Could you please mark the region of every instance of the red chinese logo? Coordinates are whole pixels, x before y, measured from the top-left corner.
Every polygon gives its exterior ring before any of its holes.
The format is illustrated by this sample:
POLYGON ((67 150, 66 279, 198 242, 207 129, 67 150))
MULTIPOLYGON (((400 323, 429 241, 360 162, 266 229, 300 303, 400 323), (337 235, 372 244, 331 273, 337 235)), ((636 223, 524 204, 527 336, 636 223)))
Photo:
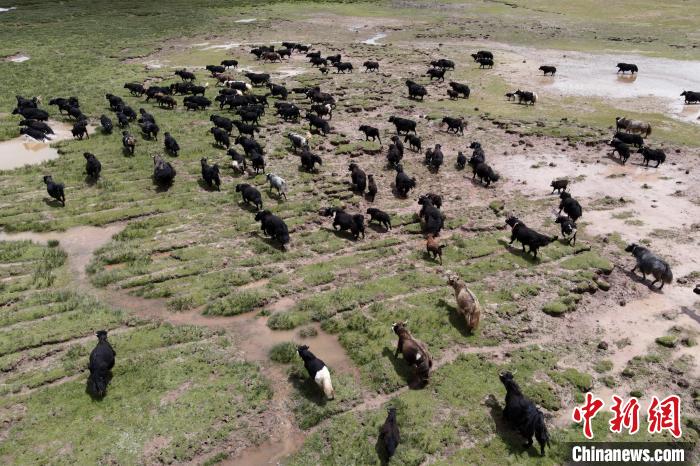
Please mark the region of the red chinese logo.
POLYGON ((680 425, 680 398, 674 394, 660 401, 655 395, 653 398, 648 410, 648 420, 649 424, 648 429, 648 433, 659 433, 667 429, 675 438, 679 438, 682 433, 680 425))
POLYGON ((600 409, 604 406, 604 402, 600 399, 595 397, 592 393, 588 392, 586 395, 586 401, 584 406, 575 408, 572 415, 574 422, 579 423, 583 422, 584 424, 583 428, 584 436, 588 439, 593 439, 592 424, 592 420, 600 409))
POLYGON ((640 406, 637 398, 631 398, 628 402, 623 404, 623 399, 615 395, 612 396, 614 404, 611 409, 615 416, 609 422, 611 432, 618 433, 622 432, 623 428, 628 430, 630 434, 635 434, 639 429, 639 412, 640 406))

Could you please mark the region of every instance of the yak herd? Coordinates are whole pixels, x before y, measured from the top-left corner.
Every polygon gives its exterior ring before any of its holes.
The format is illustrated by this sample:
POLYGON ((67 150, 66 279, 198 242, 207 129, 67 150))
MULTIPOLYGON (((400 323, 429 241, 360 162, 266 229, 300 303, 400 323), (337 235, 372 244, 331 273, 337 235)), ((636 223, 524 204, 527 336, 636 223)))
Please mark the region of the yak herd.
MULTIPOLYGON (((267 173, 263 147, 255 140, 261 119, 269 105, 268 97, 278 98, 273 107, 282 122, 298 122, 304 116, 311 130, 325 136, 332 131, 329 122, 337 105, 336 98, 317 87, 288 89, 283 84, 272 83, 269 73, 243 73, 249 82, 242 81, 228 71, 238 67, 238 60, 229 59, 206 67, 221 88, 213 101, 206 97, 208 85, 196 85, 197 75, 184 69, 174 71, 182 81, 168 86, 145 86, 139 83, 127 83, 123 86, 133 98, 146 96, 145 101, 155 100, 159 107, 173 109, 178 106, 177 95, 184 95, 182 104, 186 111, 198 112, 218 103, 221 111, 228 106, 233 118, 212 114, 209 119, 213 125, 210 131, 216 145, 227 150, 235 174, 265 172, 270 192, 274 189, 279 199, 287 199, 288 183, 278 174, 267 173), (286 100, 290 93, 303 94, 310 102, 308 110, 286 100), (266 88, 265 94, 253 92, 255 88, 266 88), (239 136, 232 138, 234 126, 239 136)), ((512 374, 506 371, 499 377, 507 392, 503 417, 525 437, 529 449, 533 435, 539 443, 541 455, 549 439, 542 412, 522 393, 512 374)), ((386 152, 387 168, 395 171, 395 194, 404 199, 420 184, 417 177, 406 172, 401 162, 404 157, 404 142, 412 152, 423 151, 415 120, 393 115, 386 120, 396 128, 386 152)), ((156 141, 161 131, 156 118, 142 107, 136 113, 121 96, 108 93, 105 97, 121 131, 123 151, 126 156, 134 156, 139 140, 128 130, 133 122, 139 125, 143 138, 156 141)), ((616 133, 609 143, 624 165, 635 146, 647 166, 651 160, 658 166, 665 161, 664 151, 645 146, 644 139, 651 134, 651 124, 619 117, 616 122, 616 133)), ((338 54, 325 57, 305 45, 284 41, 283 48, 275 50, 273 46, 257 47, 250 51, 262 62, 278 62, 296 53, 305 53, 311 65, 327 75, 329 65, 339 73, 352 73, 355 67, 338 54)), ((398 338, 396 351, 414 370, 417 384, 427 384, 433 363, 426 345, 411 334, 406 322, 398 322, 391 327, 398 338)), ((418 196, 419 216, 429 256, 441 263, 444 245, 438 240, 445 218, 441 211, 442 197, 432 192, 418 196)), ((239 182, 235 187, 243 203, 255 209, 254 220, 261 223, 261 230, 284 248, 291 239, 284 220, 263 207, 262 195, 254 185, 239 182)), ((90 354, 87 390, 93 397, 105 396, 116 354, 107 340, 107 331, 98 331, 98 344, 90 354)), ((576 223, 583 215, 582 205, 568 192, 569 180, 553 180, 550 186, 560 196, 559 211, 555 220, 566 243, 576 245, 576 223)), ((22 116, 20 133, 38 140, 49 139, 53 132, 47 123, 49 113, 39 108, 40 99, 17 96, 17 106, 12 113, 22 116)), ((537 259, 538 250, 558 240, 558 236, 543 234, 530 227, 512 213, 504 221, 511 229, 510 245, 516 241, 521 245, 523 254, 528 253, 537 259)), ((635 271, 639 268, 644 278, 651 274, 655 280, 648 286, 661 282, 659 289, 672 281, 671 269, 665 261, 642 246, 631 244, 627 249, 636 259, 635 271)), ((448 272, 445 279, 454 290, 458 310, 470 331, 478 328, 481 312, 479 301, 456 274, 448 272)), ((486 161, 486 154, 481 144, 475 141, 469 145, 471 158, 458 151, 455 167, 459 171, 470 165, 473 175, 487 188, 501 177, 486 161)), ((321 216, 332 218, 332 229, 347 232, 357 241, 365 236, 365 214, 346 211, 338 207, 327 207, 318 212, 321 216)), ((298 352, 310 376, 330 400, 334 392, 328 367, 305 346, 298 346, 298 352)), ((76 139, 88 138, 88 118, 81 110, 78 97, 53 98, 49 103, 75 122, 71 132, 76 139)), ((315 174, 323 164, 321 157, 313 153, 305 136, 290 132, 286 136, 295 155, 300 157, 302 170, 315 174)), ((373 203, 378 190, 373 174, 367 175, 358 163, 349 163, 351 190, 373 203)), ((393 455, 400 441, 396 408, 389 408, 389 414, 379 434, 388 456, 393 455)), ((153 182, 166 190, 178 174, 172 164, 161 155, 153 156, 153 182)), ((207 188, 221 190, 220 166, 201 158, 201 174, 207 188)), ((454 61, 442 58, 432 61, 426 74, 431 80, 444 81, 447 74, 456 68, 454 61)), ((439 143, 425 152, 425 164, 432 173, 438 173, 447 159, 439 143)), ((65 186, 47 175, 42 178, 50 196, 65 207, 65 186)), ((366 211, 370 222, 376 222, 387 231, 391 230, 391 215, 373 206, 366 211)), ((467 125, 465 119, 445 116, 440 124, 450 133, 462 136, 467 125)), ((84 152, 87 177, 99 179, 102 166, 95 154, 84 152)), ((467 84, 450 81, 447 95, 450 99, 469 98, 472 91, 467 84)), ((409 99, 422 100, 429 96, 426 87, 410 79, 405 81, 409 99)), ((509 100, 517 98, 519 103, 534 105, 538 100, 537 93, 519 90, 505 94, 509 100)), ((164 152, 176 158, 181 149, 172 132, 164 132, 164 152)), ((494 55, 488 51, 479 51, 471 56, 481 69, 494 67, 494 55)), ((379 128, 364 123, 358 130, 366 140, 382 142, 379 128)), ((100 130, 107 135, 114 131, 113 119, 104 114, 99 117, 100 130)), ((686 103, 700 103, 700 92, 683 91, 686 103)), ((366 73, 378 71, 381 63, 367 60, 363 65, 366 73)), ((618 72, 639 72, 635 64, 618 63, 618 72)), ((554 77, 557 68, 546 65, 538 69, 554 77)))

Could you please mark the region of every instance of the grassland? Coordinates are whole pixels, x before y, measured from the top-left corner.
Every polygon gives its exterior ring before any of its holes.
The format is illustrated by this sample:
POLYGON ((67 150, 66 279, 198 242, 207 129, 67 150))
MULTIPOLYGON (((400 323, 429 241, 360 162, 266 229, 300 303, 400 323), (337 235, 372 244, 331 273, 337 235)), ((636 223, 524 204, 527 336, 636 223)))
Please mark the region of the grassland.
MULTIPOLYGON (((397 406, 404 440, 392 464, 561 464, 567 439, 580 439, 580 428, 569 425, 569 411, 586 390, 608 387, 629 392, 680 391, 684 401, 684 440, 697 440, 697 392, 691 345, 698 333, 680 323, 674 331, 657 324, 648 347, 621 359, 595 347, 605 334, 585 320, 625 300, 643 299, 649 294, 640 283, 630 287, 619 236, 596 237, 582 223, 576 248, 559 241, 543 249, 538 261, 509 246, 502 216, 513 210, 539 231, 557 232, 548 212, 558 203, 553 197, 524 194, 525 184, 511 178, 486 191, 447 163, 439 176, 429 175, 417 153, 406 156, 405 169, 419 177, 420 192, 437 191, 445 197, 444 265, 440 266, 425 254, 415 202, 394 197, 378 144, 362 142, 355 129, 361 122, 377 122, 388 141, 387 113, 418 118, 425 148, 443 139, 450 160, 468 141, 439 134, 435 119, 447 114, 467 116, 470 137, 511 147, 533 143, 532 153, 562 146, 591 166, 600 156, 575 148, 604 138, 617 110, 611 101, 553 97, 526 111, 501 99, 508 82, 491 72, 460 65, 451 78, 471 83, 475 93, 469 101, 448 102, 438 84, 424 104, 406 100, 399 78, 422 73, 426 56, 436 53, 438 41, 489 41, 589 51, 624 50, 654 56, 690 58, 700 40, 691 19, 699 6, 675 1, 660 8, 653 2, 604 4, 587 0, 561 10, 544 1, 407 3, 240 3, 199 1, 98 3, 81 1, 56 4, 38 1, 0 15, 0 56, 23 52, 30 61, 4 64, 0 109, 11 109, 14 95, 80 96, 84 111, 94 118, 107 111, 105 92, 119 93, 135 108, 144 107, 181 142, 181 156, 170 159, 179 174, 167 193, 153 189, 151 156, 162 152, 162 143, 139 138, 135 157, 124 157, 118 135, 93 134, 89 140, 59 142, 59 159, 0 174, 0 225, 6 232, 59 231, 124 222, 124 228, 91 256, 84 280, 70 265, 76 259, 63 244, 0 241, 0 461, 9 464, 114 464, 210 463, 247 453, 245 448, 287 435, 279 428, 287 421, 302 439, 288 464, 380 464, 382 455, 375 438, 388 405, 397 406), (301 123, 280 125, 271 110, 264 116, 259 140, 265 147, 269 170, 284 175, 290 185, 288 202, 267 193, 264 176, 234 175, 221 148, 213 148, 207 112, 167 111, 128 95, 122 87, 126 81, 174 82, 173 67, 199 67, 229 57, 279 76, 289 67, 302 73, 283 80, 289 86, 318 84, 340 98, 331 137, 310 136, 311 145, 325 160, 320 174, 302 173, 284 138, 285 131, 307 132, 301 123), (244 48, 208 48, 230 42, 267 42, 288 39, 316 43, 322 50, 339 50, 356 62, 379 57, 383 73, 321 76, 299 58, 281 65, 259 65, 244 48), (503 424, 499 408, 505 393, 496 375, 502 369, 516 370, 524 392, 545 410, 554 445, 543 460, 520 447, 521 439, 503 424), (376 204, 393 215, 392 232, 369 226, 362 242, 334 231, 317 210, 333 204, 364 212, 368 202, 349 192, 346 173, 349 159, 376 175, 381 188, 376 204), (331 367, 337 399, 325 402, 292 349, 316 331, 337 340, 345 364, 331 367), (389 326, 397 320, 409 320, 412 333, 427 344, 436 363, 433 378, 425 390, 407 390, 411 370, 394 353, 395 338, 389 326), (118 357, 108 398, 97 403, 84 394, 86 362, 97 329, 108 329, 118 357), (292 245, 285 253, 264 237, 233 187, 240 182, 252 183, 262 191, 264 204, 290 226, 292 245), (460 274, 484 306, 480 329, 468 333, 441 274, 448 269, 460 274), (289 339, 259 360, 245 352, 260 341, 241 322, 253 316, 289 339), (59 209, 46 199, 41 176, 47 172, 66 184, 67 206, 59 209), (395 27, 390 45, 366 46, 350 28, 395 27), (222 165, 222 191, 207 191, 200 180, 199 158, 222 165), (83 151, 96 153, 104 166, 100 182, 85 182, 83 151), (134 298, 142 313, 119 303, 134 298), (156 319, 143 317, 163 305, 156 319), (255 16, 255 23, 235 22, 255 16)), ((659 113, 643 115, 655 125, 655 137, 696 157, 697 128, 659 113)), ((17 117, 0 113, 0 140, 16 136, 17 117)), ((604 415, 596 419, 597 432, 607 432, 604 415)), ((489 150, 498 162, 505 164, 511 157, 489 150)), ((214 84, 200 69, 198 79, 214 84)))

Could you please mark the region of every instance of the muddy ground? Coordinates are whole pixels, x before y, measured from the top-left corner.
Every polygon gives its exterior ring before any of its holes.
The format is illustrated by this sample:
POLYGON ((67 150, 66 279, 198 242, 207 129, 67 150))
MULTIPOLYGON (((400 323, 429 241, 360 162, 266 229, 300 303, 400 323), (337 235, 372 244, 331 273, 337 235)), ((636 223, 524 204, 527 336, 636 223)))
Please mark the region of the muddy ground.
MULTIPOLYGON (((280 20, 263 10, 232 19, 243 29, 163 42, 158 51, 124 59, 135 79, 170 83, 174 68, 188 67, 214 86, 201 67, 230 56, 241 60, 241 69, 271 72, 274 81, 292 87, 318 84, 339 98, 329 137, 307 134, 324 163, 318 174, 303 174, 283 135, 289 130, 308 132, 301 124, 283 124, 268 110, 261 131, 270 171, 284 176, 290 185, 288 202, 266 193, 264 176, 234 174, 222 150, 211 146, 207 113, 167 112, 121 93, 129 102, 146 106, 182 140, 183 154, 172 162, 179 171, 174 188, 159 194, 150 187, 148 154, 160 152, 160 143, 140 140, 137 158, 124 158, 116 135, 57 145, 59 157, 45 164, 2 173, 2 227, 18 233, 3 233, 3 335, 10 343, 0 353, 3 401, 0 457, 21 463, 53 456, 60 462, 89 461, 213 464, 364 464, 380 462, 374 443, 387 406, 398 406, 405 440, 391 464, 537 463, 486 400, 504 398, 496 373, 504 368, 517 369, 519 383, 544 411, 555 442, 546 462, 562 463, 564 440, 581 438, 569 414, 588 389, 607 400, 613 394, 640 396, 644 409, 652 395, 682 395, 685 436, 697 439, 700 308, 693 288, 698 280, 699 149, 688 141, 696 126, 683 120, 671 93, 689 77, 674 76, 651 101, 641 95, 659 88, 667 63, 646 58, 654 76, 640 76, 637 91, 610 71, 582 76, 575 67, 593 60, 596 68, 609 60, 601 56, 529 49, 474 37, 466 46, 422 19, 365 17, 335 11, 280 20), (115 438, 115 447, 92 456, 76 449, 82 412, 97 409, 88 403, 58 416, 71 424, 68 435, 46 435, 32 442, 30 418, 51 419, 35 403, 72 394, 86 379, 83 365, 96 325, 112 329, 118 350, 136 369, 149 366, 131 353, 146 347, 148 358, 189 347, 212 356, 192 369, 195 378, 168 368, 166 380, 149 391, 162 394, 150 408, 154 420, 174 419, 173 426, 124 427, 130 438, 115 438), (559 241, 543 249, 537 261, 508 246, 504 215, 513 212, 537 230, 558 234, 553 220, 559 200, 547 186, 561 176, 572 180, 571 191, 584 207, 576 248, 559 241), (403 165, 419 182, 407 200, 396 198, 384 156, 393 129, 386 120, 392 114, 416 119, 424 148, 440 143, 447 159, 438 175, 428 172, 421 154, 407 150, 403 165), (644 167, 636 154, 623 166, 606 146, 617 111, 639 115, 652 110, 658 101, 650 143, 664 148, 669 158, 658 168, 644 167), (247 53, 249 45, 289 39, 312 43, 325 54, 340 53, 356 66, 354 74, 322 76, 298 54, 282 64, 262 64, 247 53), (435 360, 432 384, 421 390, 409 390, 411 375, 401 360, 394 358, 391 322, 408 318, 413 334, 427 343, 435 360), (264 190, 264 202, 290 225, 292 242, 285 253, 263 238, 232 187, 243 181, 264 190), (415 198, 426 191, 442 194, 446 219, 444 265, 437 264, 425 254, 415 198), (331 204, 359 213, 374 205, 393 214, 393 230, 370 226, 360 242, 331 231, 330 220, 316 213, 331 204), (642 242, 670 262, 676 279, 657 293, 629 271, 634 260, 622 250, 628 242, 642 242), (324 402, 296 359, 288 357, 289 342, 307 344, 331 368, 338 397, 324 402), (480 330, 470 335, 455 310, 453 294, 442 278, 446 269, 459 273, 484 304, 480 330), (487 189, 453 166, 458 150, 470 155, 469 142, 480 141, 500 180, 487 189), (474 88, 470 100, 448 101, 445 83, 431 83, 423 76, 429 60, 443 56, 459 63, 448 79, 467 82, 474 88), (203 422, 191 426, 167 409, 207 407, 207 395, 245 373, 256 374, 219 400, 218 412, 186 411, 203 422), (351 160, 375 176, 380 190, 374 203, 349 191, 347 165, 351 160), (32 180, 47 169, 67 181, 69 206, 58 210, 32 180), (96 300, 73 310, 34 301, 37 290, 70 292, 96 300), (207 191, 199 181, 198 159, 203 156, 222 165, 222 192, 207 191), (84 150, 97 152, 105 167, 103 182, 85 187, 81 158, 84 150), (502 93, 516 87, 536 89, 541 100, 533 109, 506 101, 502 93), (494 70, 478 70, 466 52, 490 48, 500 57, 494 70), (537 76, 535 59, 576 56, 557 64, 562 72, 553 79, 537 76), (403 80, 414 78, 429 87, 425 103, 407 100, 403 80), (444 116, 464 116, 468 123, 463 137, 446 133, 438 121, 444 116), (383 145, 364 142, 356 127, 367 123, 381 128, 383 145), (153 332, 182 332, 159 345, 140 342, 153 332), (359 65, 368 58, 381 61, 380 73, 363 73, 359 65), (25 341, 25 331, 34 332, 38 338, 25 341)), ((141 379, 119 367, 108 398, 99 406, 108 411, 111 399, 132 400, 127 385, 141 379)), ((184 349, 163 364, 193 361, 193 356, 184 349)), ((105 411, 94 423, 120 418, 105 411)))

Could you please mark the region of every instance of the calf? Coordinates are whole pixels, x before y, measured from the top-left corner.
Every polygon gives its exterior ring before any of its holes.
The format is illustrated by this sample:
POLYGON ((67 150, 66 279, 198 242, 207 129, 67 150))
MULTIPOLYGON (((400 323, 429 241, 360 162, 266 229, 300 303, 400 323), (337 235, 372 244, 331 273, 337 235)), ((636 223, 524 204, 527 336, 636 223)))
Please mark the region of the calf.
POLYGON ((107 339, 107 331, 101 330, 96 333, 98 340, 96 347, 92 350, 90 354, 88 367, 90 374, 87 381, 87 392, 92 396, 96 398, 102 398, 106 395, 107 387, 112 377, 111 371, 114 366, 116 353, 110 344, 107 339))
POLYGON ((412 336, 407 327, 407 322, 397 322, 392 325, 392 329, 398 337, 397 348, 395 352, 395 359, 401 353, 404 359, 409 366, 413 367, 415 373, 422 385, 428 384, 429 378, 429 374, 432 367, 432 360, 424 344, 412 336))
POLYGON ((465 155, 464 155, 462 151, 459 151, 457 157, 456 164, 456 168, 459 169, 464 169, 466 165, 467 161, 467 159, 465 155))
POLYGON ((652 149, 647 146, 643 146, 638 149, 638 153, 641 153, 644 159, 643 164, 648 167, 651 160, 656 162, 654 168, 658 168, 660 164, 664 162, 666 158, 666 155, 664 151, 660 149, 652 149))
POLYGON ((302 345, 297 347, 297 352, 304 362, 304 365, 309 375, 323 391, 327 399, 332 400, 334 399, 334 388, 333 390, 330 374, 328 368, 323 361, 316 357, 309 349, 308 345, 302 345))
POLYGON ((267 174, 266 178, 269 183, 269 192, 271 193, 273 186, 277 191, 279 197, 283 197, 287 200, 286 190, 287 192, 287 184, 285 180, 279 176, 275 174, 267 174))
POLYGON ((556 236, 550 237, 537 232, 529 228, 519 219, 513 216, 509 216, 506 220, 506 224, 512 228, 510 245, 516 240, 521 243, 523 253, 526 253, 525 246, 529 247, 529 252, 533 254, 535 259, 537 256, 537 250, 557 240, 556 236))
POLYGON ((623 165, 624 165, 631 155, 630 146, 624 142, 617 139, 612 139, 608 144, 613 147, 612 155, 613 154, 617 153, 623 165))
POLYGON ((261 210, 263 206, 262 197, 259 191, 254 187, 248 184, 237 184, 235 190, 236 192, 240 192, 242 197, 243 202, 247 205, 252 204, 256 207, 257 210, 261 210))
POLYGON ((366 61, 362 64, 365 68, 365 72, 371 72, 378 71, 379 69, 379 63, 375 61, 366 61))
POLYGON ((47 175, 43 177, 43 182, 45 183, 49 196, 61 203, 62 206, 65 206, 65 202, 64 185, 61 183, 54 182, 51 175, 47 175))
POLYGON ((540 455, 544 456, 545 445, 549 445, 549 435, 544 420, 543 413, 521 392, 520 388, 513 378, 513 374, 509 372, 504 372, 499 375, 501 381, 506 389, 505 407, 503 410, 504 419, 526 439, 525 448, 529 449, 533 443, 533 434, 540 446, 540 455))
POLYGON ((569 216, 565 216, 559 215, 554 222, 560 224, 561 232, 562 235, 569 245, 574 246, 576 245, 577 228, 576 223, 569 216))
POLYGON ((440 266, 442 264, 442 250, 447 246, 439 244, 439 241, 432 234, 428 234, 426 240, 426 248, 427 252, 431 255, 433 260, 439 259, 440 266))
POLYGON ((86 173, 88 177, 94 180, 98 179, 100 176, 101 168, 101 164, 94 154, 88 152, 84 152, 84 157, 86 160, 86 173))
POLYGON ((557 70, 556 68, 557 67, 544 65, 539 67, 539 71, 543 71, 543 75, 545 75, 549 74, 552 76, 554 76, 557 70))
POLYGON ((390 458, 394 455, 400 441, 400 433, 396 418, 396 408, 392 407, 388 409, 388 414, 384 424, 381 426, 379 437, 383 444, 386 452, 387 458, 390 458))
POLYGON ((471 332, 478 327, 480 321, 481 307, 479 302, 476 296, 456 274, 448 272, 447 277, 447 283, 452 286, 454 291, 456 300, 458 313, 464 318, 467 329, 471 332))
POLYGON ((404 171, 402 165, 398 164, 396 167, 397 174, 395 180, 395 186, 397 193, 399 197, 406 198, 410 190, 416 187, 416 177, 409 177, 404 171))
POLYGON ((208 165, 206 158, 201 158, 200 162, 201 164, 201 171, 202 177, 206 184, 210 189, 215 186, 217 191, 220 191, 220 186, 221 182, 219 174, 219 168, 218 164, 208 165))
POLYGON ((381 140, 379 130, 378 128, 367 125, 362 125, 359 127, 359 131, 363 132, 365 134, 366 140, 367 142, 371 136, 373 141, 377 139, 378 139, 381 145, 381 140))
POLYGON ((396 128, 397 134, 403 133, 407 133, 411 132, 416 133, 416 122, 412 120, 399 117, 395 116, 391 116, 388 121, 394 124, 396 128))
POLYGON ((283 248, 289 243, 290 239, 286 223, 279 217, 273 214, 269 210, 257 212, 254 219, 261 222, 261 230, 267 235, 271 237, 281 244, 283 248))
POLYGON ((456 134, 464 135, 464 130, 465 124, 463 118, 455 118, 446 116, 442 119, 441 126, 447 125, 447 131, 448 133, 452 131, 456 134))
POLYGON ((122 143, 125 150, 133 156, 135 151, 136 139, 128 131, 122 131, 122 143))
POLYGON ((560 193, 560 197, 561 201, 559 207, 559 214, 561 214, 562 209, 575 223, 582 215, 582 208, 579 202, 571 196, 571 194, 565 191, 560 193))
POLYGON ((568 179, 556 179, 558 180, 553 180, 550 185, 551 188, 552 186, 552 195, 555 191, 560 194, 561 194, 562 191, 566 191, 567 187, 568 187, 569 181, 568 179))
POLYGON ((494 63, 493 59, 489 58, 485 58, 481 57, 483 58, 478 58, 477 61, 480 65, 479 68, 493 68, 494 63))
POLYGON ((654 277, 654 281, 649 284, 650 289, 660 280, 661 284, 658 290, 661 290, 666 283, 671 283, 673 279, 673 275, 670 267, 668 263, 654 254, 646 248, 633 243, 627 246, 625 251, 632 253, 636 260, 636 265, 631 271, 632 274, 639 268, 643 276, 643 279, 646 280, 646 275, 650 274, 654 277))
POLYGON ((391 230, 391 222, 389 214, 376 208, 368 208, 366 212, 370 217, 369 223, 374 221, 382 225, 387 231, 391 230))
POLYGON ((352 191, 362 194, 364 193, 366 186, 366 175, 364 171, 355 163, 351 163, 348 168, 351 173, 352 191))

